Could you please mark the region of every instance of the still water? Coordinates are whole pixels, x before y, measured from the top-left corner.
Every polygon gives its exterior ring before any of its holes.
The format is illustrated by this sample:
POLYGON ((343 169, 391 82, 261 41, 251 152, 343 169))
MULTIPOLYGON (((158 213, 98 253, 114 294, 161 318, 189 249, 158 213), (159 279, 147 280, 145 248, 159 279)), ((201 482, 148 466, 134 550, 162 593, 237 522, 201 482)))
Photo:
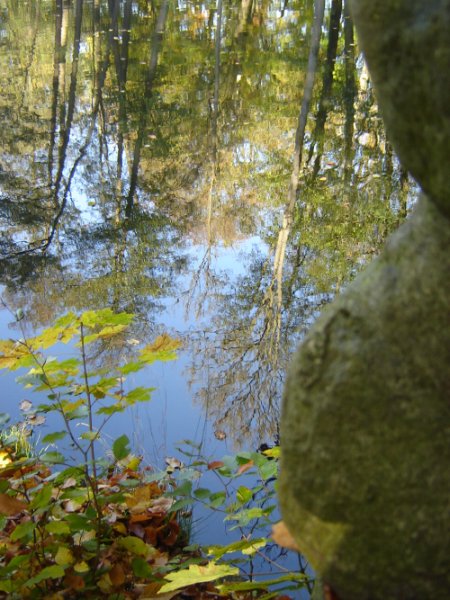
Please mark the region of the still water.
MULTIPOLYGON (((370 81, 355 40, 346 1, 326 1, 324 16, 314 20, 313 0, 198 1, 176 0, 0 0, 0 283, 3 303, 11 309, 0 311, 2 338, 19 335, 11 313, 21 308, 29 335, 67 312, 108 307, 137 315, 130 337, 146 343, 163 331, 183 341, 178 361, 152 366, 136 383, 156 387, 152 402, 111 423, 110 437, 126 432, 149 462, 157 462, 173 452, 175 441, 187 438, 204 443, 209 453, 218 457, 237 448, 253 449, 276 438, 284 373, 293 350, 318 313, 379 250, 386 236, 405 218, 417 192, 400 167, 385 135, 370 81)), ((9 374, 2 378, 1 412, 15 413, 24 393, 9 374)))

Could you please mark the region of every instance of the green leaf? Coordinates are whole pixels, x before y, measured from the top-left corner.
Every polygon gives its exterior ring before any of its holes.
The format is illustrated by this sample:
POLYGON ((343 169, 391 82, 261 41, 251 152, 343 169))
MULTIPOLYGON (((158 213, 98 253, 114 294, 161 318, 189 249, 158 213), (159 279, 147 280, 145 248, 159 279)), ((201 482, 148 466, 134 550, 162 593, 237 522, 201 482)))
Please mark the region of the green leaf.
POLYGON ((117 438, 113 443, 112 448, 114 456, 116 460, 121 460, 127 457, 131 452, 131 451, 128 445, 130 441, 128 437, 124 434, 117 438))
POLYGON ((209 499, 211 494, 211 491, 205 488, 199 488, 194 491, 194 496, 200 500, 209 499))
POLYGON ((92 441, 98 438, 99 436, 99 432, 97 431, 89 431, 82 433, 80 436, 81 439, 85 439, 91 441, 92 441))
POLYGON ((140 538, 133 536, 129 536, 118 539, 118 545, 121 546, 133 554, 139 555, 145 558, 149 556, 152 552, 153 548, 145 543, 140 538))
POLYGON ((309 579, 306 575, 299 573, 292 572, 286 575, 283 575, 277 578, 269 579, 260 582, 254 581, 227 582, 223 584, 218 585, 219 590, 223 592, 243 591, 260 590, 264 590, 271 586, 286 582, 291 582, 304 583, 309 579))
POLYGON ((66 515, 64 519, 69 525, 72 532, 88 531, 94 528, 89 518, 84 515, 75 513, 71 513, 66 515))
POLYGON ((44 463, 51 464, 62 464, 65 462, 65 458, 61 453, 54 451, 50 451, 43 454, 39 456, 40 460, 44 463))
POLYGON ((56 579, 64 576, 65 570, 62 566, 58 565, 51 565, 53 566, 46 567, 37 575, 28 580, 24 585, 27 587, 31 587, 44 580, 49 579, 56 579))
POLYGON ((278 473, 278 463, 274 460, 268 460, 259 466, 259 471, 262 478, 265 481, 271 478, 277 477, 278 473))
POLYGON ((28 521, 17 525, 13 531, 10 535, 10 541, 16 541, 26 537, 30 536, 35 529, 37 525, 32 521, 28 521))
POLYGON ((261 508, 257 507, 253 507, 251 508, 245 509, 241 511, 234 515, 229 515, 223 520, 231 520, 238 521, 239 525, 243 526, 247 525, 250 521, 263 517, 265 515, 265 511, 261 508))
POLYGON ((145 559, 141 557, 134 557, 131 564, 133 572, 136 577, 140 578, 144 578, 148 579, 154 575, 154 573, 152 569, 145 559))
POLYGON ((48 509, 49 505, 52 495, 53 488, 52 484, 47 484, 34 496, 29 507, 33 510, 40 509, 48 509))
POLYGON ((124 399, 128 405, 132 405, 137 402, 142 402, 149 401, 151 397, 151 392, 155 388, 136 387, 127 394, 125 395, 124 399))
POLYGON ((12 593, 14 590, 14 582, 11 580, 7 580, 9 581, 0 581, 0 591, 4 592, 8 594, 12 593))
POLYGON ((3 577, 4 576, 14 572, 21 567, 24 563, 30 562, 30 558, 31 558, 30 554, 26 554, 22 555, 19 555, 12 558, 9 562, 7 566, 3 567, 0 571, 3 577))
POLYGON ((192 499, 190 498, 183 498, 179 500, 178 500, 171 506, 170 511, 172 512, 176 512, 188 506, 192 505, 192 499))
POLYGON ((252 500, 253 495, 253 491, 248 488, 244 486, 240 486, 237 491, 236 494, 237 499, 241 504, 245 504, 250 501, 252 500))
POLYGON ((190 565, 188 569, 182 570, 165 575, 165 579, 169 579, 169 583, 164 584, 159 591, 160 594, 169 592, 192 585, 204 582, 213 581, 227 577, 236 576, 240 573, 238 569, 225 564, 217 564, 213 561, 204 566, 200 565, 190 565))
POLYGON ((45 528, 48 533, 53 534, 62 535, 69 534, 70 530, 69 526, 66 522, 62 521, 51 521, 45 525, 45 528))
POLYGON ((219 545, 208 547, 207 552, 209 555, 213 555, 216 560, 222 557, 223 555, 240 551, 244 554, 253 554, 258 549, 265 546, 268 542, 267 538, 258 538, 256 539, 244 540, 240 540, 224 546, 219 545))
POLYGON ((213 494, 210 497, 210 504, 211 508, 217 508, 223 505, 226 501, 227 497, 225 492, 221 491, 213 494))
POLYGON ((173 493, 173 495, 178 496, 189 496, 189 498, 192 494, 192 481, 188 480, 184 480, 181 484, 177 486, 173 493))
POLYGON ((67 431, 59 431, 61 432, 56 432, 48 434, 42 439, 42 443, 45 444, 51 444, 62 439, 67 435, 67 431))

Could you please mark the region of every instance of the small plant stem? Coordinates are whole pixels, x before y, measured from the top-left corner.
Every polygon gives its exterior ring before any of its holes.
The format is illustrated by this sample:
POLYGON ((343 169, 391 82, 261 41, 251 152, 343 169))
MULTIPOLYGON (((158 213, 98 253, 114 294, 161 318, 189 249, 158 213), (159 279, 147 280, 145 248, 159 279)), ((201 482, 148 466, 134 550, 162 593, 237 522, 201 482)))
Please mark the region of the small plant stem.
MULTIPOLYGON (((87 400, 88 418, 89 432, 94 433, 93 418, 92 401, 89 383, 87 367, 86 355, 84 337, 84 327, 82 321, 80 324, 80 332, 81 350, 83 369, 83 373, 85 384, 87 400)), ((94 440, 92 440, 89 446, 90 450, 92 465, 93 482, 96 492, 97 484, 97 478, 96 461, 94 444, 94 440)))

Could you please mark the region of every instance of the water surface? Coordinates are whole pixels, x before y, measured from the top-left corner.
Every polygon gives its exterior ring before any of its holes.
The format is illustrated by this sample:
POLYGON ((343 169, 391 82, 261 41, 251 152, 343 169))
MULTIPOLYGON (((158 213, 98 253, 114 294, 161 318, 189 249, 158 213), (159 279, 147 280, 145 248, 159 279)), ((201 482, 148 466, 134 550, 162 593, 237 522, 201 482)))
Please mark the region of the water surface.
MULTIPOLYGON (((281 392, 286 366, 296 345, 319 312, 379 250, 385 238, 406 215, 415 193, 386 139, 369 78, 355 41, 346 1, 327 2, 323 20, 314 24, 311 0, 243 2, 215 1, 75 0, 0 0, 0 224, 0 281, 3 301, 12 311, 23 310, 26 330, 32 334, 66 312, 108 307, 137 315, 130 338, 148 342, 164 330, 184 341, 179 360, 149 369, 139 382, 158 387, 153 402, 112 426, 110 436, 125 431, 152 460, 161 460, 179 438, 203 440, 212 453, 222 454, 236 447, 254 448, 277 437, 281 392)), ((23 394, 7 375, 1 409, 13 414, 23 394)), ((0 312, 2 336, 20 335, 9 311, 0 312)))

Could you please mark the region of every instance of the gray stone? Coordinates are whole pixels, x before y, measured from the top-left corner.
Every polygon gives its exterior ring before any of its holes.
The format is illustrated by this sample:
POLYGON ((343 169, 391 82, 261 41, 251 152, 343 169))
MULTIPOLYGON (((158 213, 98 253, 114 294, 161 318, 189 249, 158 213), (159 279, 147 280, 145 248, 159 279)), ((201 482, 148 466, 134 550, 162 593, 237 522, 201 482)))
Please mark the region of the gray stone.
POLYGON ((450 199, 448 179, 450 170, 450 0, 351 0, 352 13, 356 25, 360 43, 366 58, 388 134, 394 145, 403 165, 416 178, 423 190, 450 217, 450 199))
POLYGON ((413 214, 388 242, 382 254, 323 313, 312 328, 294 360, 286 383, 281 428, 282 457, 279 495, 283 519, 314 568, 342 600, 371 600, 396 598, 406 600, 447 600, 450 596, 450 582, 448 533, 450 529, 449 499, 450 429, 450 257, 450 223, 433 203, 423 196, 413 214))

